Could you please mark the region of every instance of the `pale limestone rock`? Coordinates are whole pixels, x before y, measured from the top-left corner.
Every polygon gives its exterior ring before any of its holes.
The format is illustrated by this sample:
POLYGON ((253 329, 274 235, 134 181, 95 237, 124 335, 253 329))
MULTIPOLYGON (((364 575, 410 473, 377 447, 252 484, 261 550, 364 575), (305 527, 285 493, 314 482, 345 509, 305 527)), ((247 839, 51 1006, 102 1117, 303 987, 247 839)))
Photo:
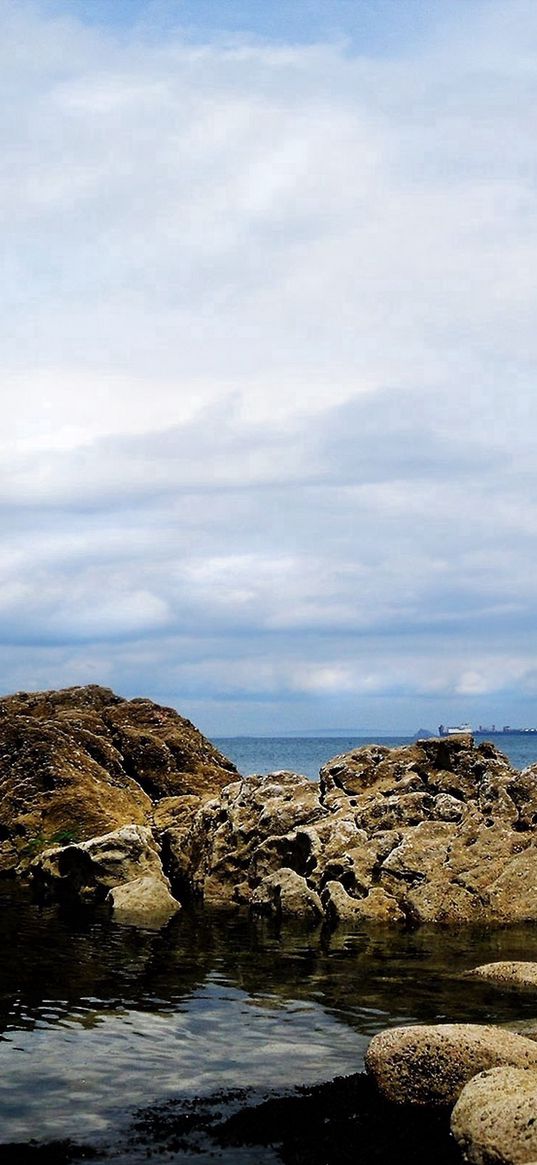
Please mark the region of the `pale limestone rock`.
POLYGON ((418 1025, 385 1030, 374 1037, 369 1046, 366 1056, 366 1067, 384 1096, 392 1102, 422 1105, 445 1105, 454 1103, 465 1084, 478 1073, 492 1067, 511 1065, 520 1068, 532 1067, 537 1069, 537 1044, 523 1036, 506 1030, 485 1025, 469 1024, 418 1025))
POLYGON ((172 896, 165 882, 151 874, 137 878, 111 889, 108 894, 106 900, 112 908, 115 921, 124 924, 159 928, 181 909, 180 903, 172 896))
POLYGON ((537 1160, 537 1068, 496 1067, 475 1076, 464 1087, 454 1108, 451 1119, 451 1130, 466 1160, 473 1165, 526 1165, 537 1160))
POLYGON ((32 862, 31 871, 35 880, 44 886, 50 886, 56 891, 64 891, 85 898, 103 898, 105 891, 119 884, 144 876, 151 876, 165 881, 159 850, 150 828, 138 825, 126 825, 116 830, 82 843, 53 848, 45 851, 32 862))

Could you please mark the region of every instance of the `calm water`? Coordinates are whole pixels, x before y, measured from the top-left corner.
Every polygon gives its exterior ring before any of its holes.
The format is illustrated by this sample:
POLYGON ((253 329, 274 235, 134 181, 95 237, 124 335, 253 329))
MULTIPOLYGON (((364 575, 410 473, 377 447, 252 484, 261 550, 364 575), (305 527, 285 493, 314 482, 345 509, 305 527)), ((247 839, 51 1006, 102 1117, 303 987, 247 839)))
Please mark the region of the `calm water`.
MULTIPOLYGON (((286 769, 306 775, 315 780, 318 776, 320 767, 334 756, 370 743, 379 743, 389 746, 411 744, 414 738, 404 737, 333 737, 236 737, 220 738, 214 742, 237 766, 241 773, 264 773, 286 769)), ((520 769, 537 762, 537 735, 505 735, 500 733, 487 736, 509 759, 513 766, 520 769)), ((483 738, 477 737, 477 744, 483 738)))
MULTIPOLYGON (((1 1030, 0 1057, 0 1160, 5 1143, 73 1137, 94 1144, 112 1145, 138 1108, 168 1099, 209 1095, 223 1088, 248 1087, 271 1090, 360 1071, 369 1037, 384 1026, 415 1021, 470 1020, 506 1022, 536 1015, 537 1000, 511 998, 493 988, 463 980, 460 973, 479 962, 500 958, 537 958, 537 929, 529 927, 491 931, 361 930, 329 936, 289 926, 281 930, 237 916, 185 912, 159 933, 115 925, 104 912, 82 912, 71 918, 56 907, 40 908, 21 893, 3 886, 0 899, 2 954, 0 969, 1 1030)), ((134 1152, 117 1160, 139 1160, 134 1152)), ((258 1162, 255 1153, 240 1160, 258 1162)))
MULTIPOLYGON (((188 1105, 192 1098, 216 1098, 222 1089, 249 1088, 267 1093, 360 1071, 369 1037, 386 1026, 417 1021, 465 1020, 509 1022, 537 1017, 537 998, 517 999, 490 986, 466 981, 461 972, 479 963, 502 958, 537 959, 537 927, 488 930, 422 930, 363 929, 332 934, 250 920, 237 914, 184 911, 160 932, 116 925, 103 910, 80 909, 74 916, 55 906, 40 907, 18 888, 0 882, 0 1160, 11 1164, 13 1143, 22 1161, 31 1160, 29 1142, 48 1143, 67 1138, 106 1150, 113 1165, 135 1165, 146 1160, 150 1146, 128 1141, 138 1110, 165 1102, 188 1105)), ((324 760, 357 744, 356 739, 243 738, 218 742, 243 772, 289 768, 315 777, 324 760)), ((217 1159, 227 1165, 270 1165, 281 1160, 273 1149, 218 1149, 217 1159)), ((500 742, 517 766, 535 761, 536 740, 511 737, 500 742)), ((159 1160, 214 1162, 214 1148, 206 1152, 158 1150, 159 1160)), ((63 1165, 67 1158, 53 1150, 46 1165, 63 1165)))

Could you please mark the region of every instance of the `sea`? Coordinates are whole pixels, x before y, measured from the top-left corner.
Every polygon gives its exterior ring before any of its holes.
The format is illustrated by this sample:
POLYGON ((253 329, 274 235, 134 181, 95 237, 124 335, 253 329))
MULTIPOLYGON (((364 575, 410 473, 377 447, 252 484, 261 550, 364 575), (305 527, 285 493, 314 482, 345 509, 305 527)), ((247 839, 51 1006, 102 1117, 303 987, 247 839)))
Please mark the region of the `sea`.
MULTIPOLYGON (((503 992, 486 983, 466 979, 464 973, 477 964, 500 959, 537 959, 536 926, 403 929, 362 925, 331 931, 250 919, 246 913, 185 909, 160 930, 116 924, 104 907, 67 907, 35 900, 14 883, 0 881, 0 1162, 56 1165, 101 1159, 113 1165, 140 1165, 148 1160, 201 1165, 339 1164, 358 1159, 365 1165, 405 1159, 397 1146, 369 1153, 360 1122, 360 1089, 356 1086, 354 1106, 342 1141, 331 1135, 332 1101, 324 1116, 315 1101, 315 1135, 289 1118, 287 1147, 282 1148, 277 1103, 302 1096, 302 1091, 363 1073, 365 1052, 371 1036, 387 1027, 418 1022, 469 1021, 518 1024, 535 1020, 537 1000, 503 992), (254 1112, 245 1134, 238 1136, 240 1121, 254 1112)), ((320 766, 332 756, 367 742, 363 737, 222 738, 217 743, 244 773, 291 769, 315 779, 320 766)), ((499 743, 515 766, 537 762, 537 739, 509 737, 499 743)), ((438 1145, 421 1147, 413 1134, 412 1162, 453 1160, 446 1126, 443 1158, 438 1145)), ((410 738, 387 737, 374 742, 400 745, 410 738)))
MULTIPOLYGON (((281 770, 288 770, 305 775, 314 780, 318 778, 320 767, 333 757, 368 744, 379 744, 391 747, 412 744, 417 737, 372 735, 368 736, 290 736, 248 736, 217 738, 215 742, 221 751, 233 761, 241 774, 264 774, 281 770)), ((492 741, 499 750, 504 753, 515 768, 522 769, 537 762, 537 733, 491 733, 485 737, 475 736, 477 745, 484 739, 492 741)))

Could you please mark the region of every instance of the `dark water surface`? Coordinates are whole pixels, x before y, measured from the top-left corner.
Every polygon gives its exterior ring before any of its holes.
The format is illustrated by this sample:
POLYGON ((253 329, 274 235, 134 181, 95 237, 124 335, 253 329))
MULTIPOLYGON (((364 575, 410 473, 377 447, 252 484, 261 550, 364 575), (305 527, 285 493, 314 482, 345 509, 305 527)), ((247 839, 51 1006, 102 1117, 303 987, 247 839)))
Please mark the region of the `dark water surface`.
MULTIPOLYGON (((71 1139, 104 1149, 119 1143, 141 1108, 157 1105, 161 1125, 163 1104, 184 1103, 234 1089, 249 1088, 267 1094, 360 1071, 369 1037, 386 1026, 417 1021, 465 1020, 509 1022, 537 1015, 537 1000, 505 994, 490 986, 463 980, 462 972, 478 963, 503 958, 537 958, 537 928, 529 926, 491 930, 364 929, 330 935, 293 926, 282 928, 230 914, 184 912, 160 932, 116 925, 102 909, 69 915, 56 906, 39 907, 21 890, 6 884, 0 889, 1 960, 0 965, 0 1161, 10 1161, 8 1143, 71 1139)), ((281 1161, 274 1149, 242 1147, 220 1157, 227 1162, 281 1161)), ((146 1144, 113 1155, 117 1163, 148 1159, 146 1144)), ((159 1160, 187 1161, 187 1151, 162 1153, 159 1160)), ((223 1105, 233 1108, 232 1096, 223 1105)))

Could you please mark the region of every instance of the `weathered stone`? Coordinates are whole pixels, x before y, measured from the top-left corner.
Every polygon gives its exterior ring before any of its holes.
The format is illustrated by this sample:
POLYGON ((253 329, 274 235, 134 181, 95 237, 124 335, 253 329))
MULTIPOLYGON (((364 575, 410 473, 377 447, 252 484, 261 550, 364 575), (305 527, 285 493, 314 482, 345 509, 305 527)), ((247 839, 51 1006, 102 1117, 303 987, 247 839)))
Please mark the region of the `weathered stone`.
MULTIPOLYGON (((150 825, 154 801, 168 794, 215 794, 237 774, 235 768, 189 722, 170 709, 145 700, 124 700, 109 689, 90 685, 49 692, 21 693, 0 699, 0 837, 14 845, 20 865, 26 862, 47 844, 81 841, 130 823, 150 825)), ((13 865, 13 853, 10 849, 9 868, 13 865)))
POLYGON ((451 1130, 467 1161, 475 1165, 526 1165, 537 1160, 537 1068, 496 1067, 474 1076, 463 1089, 454 1108, 451 1119, 451 1130))
POLYGON ((321 900, 328 920, 333 923, 369 921, 387 923, 403 922, 405 917, 395 898, 389 895, 380 886, 373 886, 363 898, 358 899, 353 897, 346 892, 340 882, 332 881, 327 883, 321 895, 321 900))
POLYGON ((500 987, 511 989, 537 991, 537 963, 529 961, 504 960, 478 966, 467 972, 467 977, 488 981, 500 987))
POLYGON ((145 875, 114 887, 109 892, 105 900, 112 907, 115 921, 125 924, 159 928, 181 909, 180 904, 171 894, 165 882, 160 878, 153 875, 145 875))
POLYGON ((369 1046, 366 1056, 366 1067, 385 1097, 392 1102, 425 1105, 448 1105, 455 1101, 465 1084, 478 1073, 492 1067, 510 1065, 520 1068, 537 1067, 537 1047, 535 1043, 521 1035, 502 1029, 484 1025, 462 1024, 420 1025, 385 1030, 374 1037, 369 1046))
POLYGON ((322 918, 323 912, 321 901, 318 895, 310 889, 305 879, 292 870, 283 868, 276 873, 271 874, 264 878, 253 893, 250 901, 253 909, 260 912, 271 914, 278 918, 295 917, 316 923, 322 918))
POLYGON ((44 888, 51 888, 57 893, 75 895, 85 899, 103 899, 107 890, 140 877, 150 876, 167 884, 161 862, 159 851, 149 828, 135 825, 130 825, 82 843, 47 849, 33 861, 30 868, 35 881, 44 888))

